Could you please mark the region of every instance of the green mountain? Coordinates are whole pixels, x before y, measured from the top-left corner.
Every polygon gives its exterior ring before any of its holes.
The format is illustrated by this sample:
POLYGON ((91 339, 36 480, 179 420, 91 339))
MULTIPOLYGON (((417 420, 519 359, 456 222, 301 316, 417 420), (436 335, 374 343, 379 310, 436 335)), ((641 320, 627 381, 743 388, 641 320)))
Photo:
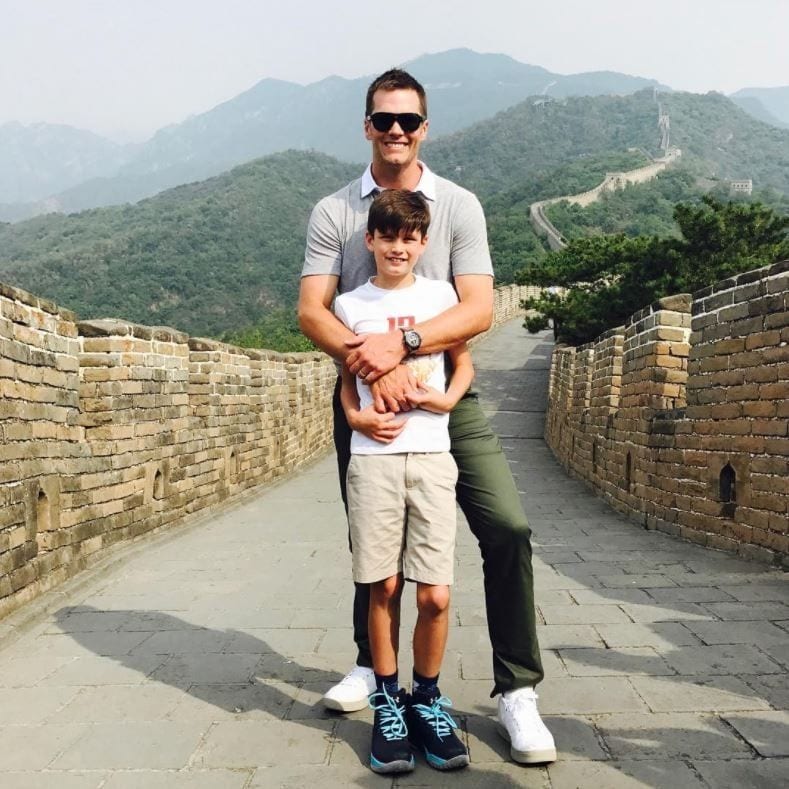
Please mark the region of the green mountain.
MULTIPOLYGON (((257 157, 285 149, 318 150, 347 161, 365 161, 369 149, 360 131, 366 90, 372 76, 350 80, 333 76, 306 86, 266 78, 243 93, 202 114, 161 130, 113 169, 89 173, 83 179, 52 190, 49 200, 21 205, 0 205, 0 220, 12 221, 55 210, 67 213, 93 207, 136 201, 180 184, 208 178, 257 157)), ((429 89, 431 138, 460 130, 534 94, 562 96, 577 94, 628 93, 658 83, 642 78, 608 72, 564 76, 496 54, 480 54, 465 48, 423 56, 405 65, 429 89)), ((0 191, 0 204, 13 201, 0 191)))
POLYGON ((96 209, 69 216, 49 215, 14 225, 0 225, 0 278, 76 310, 81 318, 116 317, 149 324, 170 325, 197 335, 214 334, 253 323, 268 309, 295 304, 309 214, 316 201, 356 176, 358 168, 320 154, 287 152, 252 162, 213 179, 177 188, 135 205, 96 209))
MULTIPOLYGON (((426 157, 436 168, 483 195, 518 187, 524 176, 540 177, 560 164, 599 154, 641 149, 652 155, 659 154, 658 105, 652 90, 625 96, 578 97, 559 101, 529 100, 498 114, 489 120, 426 146, 426 157)), ((657 96, 661 107, 669 113, 671 144, 683 150, 683 161, 695 162, 701 175, 718 179, 752 178, 757 188, 771 187, 789 194, 789 131, 775 128, 755 120, 721 94, 670 93, 657 96)), ((569 193, 558 187, 549 188, 544 196, 551 197, 569 193)))
MULTIPOLYGON (((150 324, 168 324, 198 335, 238 331, 295 304, 307 219, 315 202, 359 174, 362 169, 319 153, 291 151, 256 160, 215 178, 173 189, 134 205, 95 209, 71 216, 51 215, 0 228, 0 278, 75 309, 83 318, 114 316, 150 324)), ((425 159, 436 171, 476 190, 488 216, 489 235, 498 281, 508 282, 530 261, 545 256, 545 249, 528 224, 528 204, 538 199, 583 191, 599 183, 606 172, 630 169, 643 164, 658 142, 657 106, 650 90, 627 97, 578 98, 538 104, 528 101, 467 130, 424 146, 425 159)), ((670 94, 659 98, 670 114, 672 140, 684 150, 680 167, 690 175, 667 174, 666 193, 651 192, 622 209, 633 228, 663 221, 667 207, 680 188, 696 194, 732 177, 753 177, 757 191, 768 187, 789 196, 789 132, 758 123, 721 95, 670 94)))

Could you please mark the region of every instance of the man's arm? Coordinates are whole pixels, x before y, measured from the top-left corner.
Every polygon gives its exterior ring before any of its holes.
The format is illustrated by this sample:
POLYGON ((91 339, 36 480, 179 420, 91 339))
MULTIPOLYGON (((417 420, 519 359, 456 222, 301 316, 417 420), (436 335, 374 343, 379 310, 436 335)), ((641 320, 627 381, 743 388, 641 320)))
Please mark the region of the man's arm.
MULTIPOLYGON (((446 350, 472 338, 490 328, 493 316, 493 278, 488 275, 474 275, 455 276, 454 283, 459 299, 458 303, 435 317, 414 327, 423 338, 419 353, 432 353, 446 350)), ((345 356, 350 373, 368 372, 368 381, 373 381, 392 368, 391 364, 394 359, 401 361, 406 354, 400 329, 388 333, 359 337, 350 343, 355 347, 345 356)))
POLYGON ((335 316, 331 310, 331 305, 338 285, 339 277, 332 275, 311 275, 301 277, 298 307, 298 315, 301 331, 320 348, 339 362, 344 362, 350 350, 347 342, 355 339, 356 335, 335 316))

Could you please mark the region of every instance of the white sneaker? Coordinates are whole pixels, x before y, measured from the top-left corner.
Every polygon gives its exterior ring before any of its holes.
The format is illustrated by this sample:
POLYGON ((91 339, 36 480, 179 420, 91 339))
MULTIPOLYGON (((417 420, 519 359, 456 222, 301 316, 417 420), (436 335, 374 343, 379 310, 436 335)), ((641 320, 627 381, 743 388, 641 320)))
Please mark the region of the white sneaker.
POLYGON ((503 693, 499 698, 497 727, 502 736, 511 744, 511 757, 517 762, 527 764, 554 762, 556 758, 556 752, 554 738, 541 719, 537 707, 537 695, 531 686, 503 693))
POLYGON ((342 680, 327 691, 322 700, 326 708, 342 712, 349 712, 361 710, 368 706, 368 697, 376 690, 375 678, 373 669, 356 665, 342 680))

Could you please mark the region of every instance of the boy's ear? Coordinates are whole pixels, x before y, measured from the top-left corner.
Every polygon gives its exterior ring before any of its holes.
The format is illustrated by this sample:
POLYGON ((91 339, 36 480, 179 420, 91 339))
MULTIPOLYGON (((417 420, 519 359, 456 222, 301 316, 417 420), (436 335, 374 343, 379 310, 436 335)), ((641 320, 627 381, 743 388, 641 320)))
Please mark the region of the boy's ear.
POLYGON ((365 242, 368 250, 371 252, 373 251, 373 235, 368 232, 365 232, 365 242))
POLYGON ((424 247, 428 242, 428 236, 426 235, 422 235, 421 242, 421 246, 424 247))

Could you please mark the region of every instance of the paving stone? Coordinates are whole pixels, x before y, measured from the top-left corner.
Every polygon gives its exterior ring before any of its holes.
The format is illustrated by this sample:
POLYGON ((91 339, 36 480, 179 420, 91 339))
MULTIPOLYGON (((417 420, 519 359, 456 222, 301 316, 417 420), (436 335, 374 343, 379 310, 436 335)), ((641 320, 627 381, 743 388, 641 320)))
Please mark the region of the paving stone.
POLYGON ((685 713, 616 714, 597 718, 596 724, 614 759, 712 758, 752 757, 752 750, 737 737, 716 716, 685 713))
POLYGON ((157 721, 162 721, 182 702, 184 691, 155 683, 150 684, 125 686, 119 685, 106 685, 82 688, 77 696, 56 715, 51 718, 52 723, 107 723, 157 721))
POLYGON ((753 646, 745 644, 683 647, 667 651, 663 655, 665 661, 680 675, 718 675, 731 674, 735 675, 775 673, 785 673, 785 669, 766 656, 763 651, 753 646))
POLYGON ((596 590, 584 589, 574 589, 568 592, 578 605, 609 605, 618 606, 624 603, 640 603, 649 604, 655 602, 646 591, 639 589, 622 589, 610 590, 601 588, 596 590))
POLYGON ((673 760, 646 760, 642 761, 580 762, 559 761, 548 767, 552 789, 578 789, 582 787, 598 787, 606 789, 644 789, 644 787, 670 787, 678 789, 701 789, 704 785, 691 768, 681 761, 673 760))
POLYGON ((527 767, 513 763, 487 763, 480 765, 473 764, 463 770, 442 772, 432 769, 419 758, 416 768, 413 772, 399 776, 396 782, 397 787, 441 789, 478 789, 482 787, 493 789, 548 789, 549 785, 547 770, 543 767, 527 767))
POLYGON ((716 587, 699 586, 698 587, 656 588, 649 590, 649 596, 659 603, 666 604, 682 602, 699 603, 729 601, 734 599, 732 595, 716 587))
POLYGON ((58 754, 81 736, 86 730, 86 726, 45 724, 34 726, 0 726, 0 741, 3 745, 0 749, 0 781, 3 771, 28 771, 41 770, 50 765, 58 754))
POLYGON ((107 774, 103 772, 92 771, 88 772, 42 770, 37 772, 21 772, 17 771, 0 773, 0 784, 8 789, 105 789, 107 774))
POLYGON ((564 677, 555 679, 546 679, 538 687, 540 699, 539 707, 542 714, 561 715, 587 715, 611 712, 646 711, 647 707, 631 685, 629 679, 618 677, 564 677))
POLYGON ((169 657, 159 661, 159 666, 149 675, 156 681, 179 687, 186 687, 193 684, 222 684, 245 683, 250 681, 261 659, 259 654, 184 654, 169 657))
POLYGON ((102 631, 85 634, 80 634, 79 640, 71 633, 63 634, 41 635, 28 648, 40 653, 52 656, 72 657, 99 656, 112 656, 129 654, 133 649, 150 637, 150 633, 123 633, 115 631, 107 632, 102 631))
POLYGON ((564 648, 601 646, 601 639, 594 627, 590 625, 538 625, 536 629, 539 642, 541 648, 554 650, 564 648))
POLYGON ((30 687, 36 685, 62 667, 72 662, 75 658, 34 653, 31 647, 31 652, 28 656, 2 660, 2 671, 0 671, 0 688, 30 687))
POLYGON ((664 587, 672 587, 678 584, 672 579, 665 575, 657 574, 627 575, 628 574, 616 575, 600 575, 598 578, 602 585, 609 588, 637 588, 644 589, 664 587))
POLYGON ((704 606, 714 613, 717 618, 728 621, 780 620, 789 618, 789 606, 776 602, 753 602, 709 603, 704 606))
MULTIPOLYGON (((476 651, 463 651, 460 656, 460 675, 462 679, 479 679, 492 680, 493 672, 492 655, 489 650, 484 652, 476 651)), ((546 676, 566 675, 567 671, 555 651, 544 649, 541 653, 542 666, 546 676)), ((446 668, 442 667, 442 677, 447 675, 446 668)))
POLYGON ((157 721, 96 724, 86 727, 81 737, 72 743, 51 765, 61 769, 123 769, 138 768, 161 769, 176 769, 184 767, 199 743, 204 731, 204 725, 157 721))
POLYGON ((197 770, 190 769, 181 771, 164 770, 160 771, 142 770, 130 772, 113 772, 102 789, 245 789, 250 778, 250 771, 230 770, 197 770))
POLYGON ((634 676, 630 679, 638 693, 654 712, 708 712, 738 710, 758 710, 768 708, 767 703, 753 696, 750 688, 740 679, 730 676, 682 677, 664 678, 642 677, 634 676))
POLYGON ((77 657, 73 659, 40 681, 41 686, 85 686, 108 685, 131 685, 144 683, 149 675, 167 659, 159 656, 136 655, 138 656, 77 657))
POLYGON ((540 605, 539 609, 547 625, 563 625, 609 623, 627 623, 631 621, 625 613, 619 607, 610 605, 540 605))
POLYGON ((566 649, 560 650, 560 655, 566 667, 566 671, 572 676, 588 677, 598 676, 635 675, 670 675, 676 673, 653 648, 646 647, 609 649, 605 648, 594 648, 566 649))
POLYGON ((762 711, 764 712, 728 714, 721 716, 740 733, 762 757, 789 757, 789 712, 785 711, 762 711))
POLYGON ((690 621, 685 623, 686 627, 696 634, 702 641, 708 644, 785 644, 789 643, 789 635, 783 630, 770 622, 706 622, 690 621))
POLYGON ((687 645, 698 645, 701 641, 682 624, 676 623, 660 623, 648 624, 634 623, 628 624, 597 625, 595 628, 603 641, 610 648, 633 647, 652 647, 661 651, 687 645))
POLYGON ((634 622, 665 622, 693 620, 712 620, 714 617, 700 605, 692 603, 682 603, 678 602, 670 605, 653 604, 649 605, 624 603, 621 607, 623 612, 634 622))
POLYGON ((718 789, 776 789, 786 785, 788 765, 786 760, 758 760, 705 761, 694 761, 692 766, 710 787, 718 789))
POLYGON ((191 765, 201 767, 245 768, 279 764, 323 764, 326 760, 335 723, 331 721, 311 721, 307 724, 301 722, 281 721, 272 722, 252 721, 229 721, 218 723, 208 732, 192 760, 191 765))
POLYGON ((315 765, 282 765, 258 768, 246 789, 305 789, 305 787, 320 787, 320 789, 348 789, 353 786, 362 789, 382 789, 391 785, 385 777, 373 773, 367 766, 359 765, 355 767, 348 765, 337 766, 315 765))
POLYGON ((774 581, 767 583, 761 583, 759 582, 734 586, 725 586, 721 589, 735 599, 745 602, 754 601, 772 601, 785 602, 789 600, 789 581, 774 581))
POLYGON ((37 688, 18 688, 0 689, 0 726, 9 725, 33 725, 42 723, 52 717, 59 710, 70 702, 79 692, 79 688, 37 688))

